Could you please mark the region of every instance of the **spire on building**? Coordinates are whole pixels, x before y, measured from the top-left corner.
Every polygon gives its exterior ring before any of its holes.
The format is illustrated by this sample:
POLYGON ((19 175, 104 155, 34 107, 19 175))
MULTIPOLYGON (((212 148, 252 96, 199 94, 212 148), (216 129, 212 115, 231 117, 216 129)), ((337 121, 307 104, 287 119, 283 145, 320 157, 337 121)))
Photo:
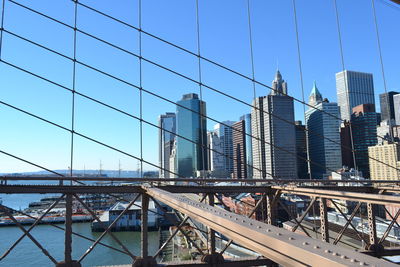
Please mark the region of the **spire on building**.
POLYGON ((309 99, 309 105, 315 106, 316 105, 322 102, 323 100, 322 96, 318 89, 316 85, 316 81, 314 81, 313 87, 310 94, 309 99))
POLYGON ((287 95, 287 84, 282 78, 282 76, 278 68, 274 80, 273 79, 272 84, 271 95, 287 95))

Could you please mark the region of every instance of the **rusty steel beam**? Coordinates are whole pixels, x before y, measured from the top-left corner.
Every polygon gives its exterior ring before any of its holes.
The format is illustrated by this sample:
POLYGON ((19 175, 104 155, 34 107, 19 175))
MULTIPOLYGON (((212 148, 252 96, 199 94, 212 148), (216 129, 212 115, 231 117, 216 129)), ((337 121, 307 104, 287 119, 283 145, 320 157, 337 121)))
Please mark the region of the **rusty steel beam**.
POLYGON ((210 264, 203 262, 192 262, 194 261, 187 262, 163 262, 162 264, 158 264, 159 267, 198 267, 196 266, 205 267, 216 267, 214 266, 223 267, 241 267, 262 266, 266 266, 270 267, 276 266, 275 263, 268 259, 262 258, 252 258, 248 259, 240 259, 224 260, 226 261, 217 265, 210 264))
MULTIPOLYGON (((143 193, 141 186, 135 185, 131 186, 123 185, 125 186, 117 185, 104 185, 100 186, 92 185, 72 185, 74 186, 66 185, 0 185, 0 194, 4 193, 7 194, 17 194, 40 193, 38 194, 51 193, 53 194, 58 193, 64 194, 101 193, 143 193)), ((221 193, 225 194, 236 193, 267 193, 270 189, 266 186, 212 186, 214 185, 206 186, 175 186, 169 185, 167 186, 158 186, 164 190, 176 193, 192 193, 196 194, 203 193, 221 193)))
POLYGON ((325 198, 320 198, 319 204, 320 210, 320 222, 321 226, 320 228, 322 239, 325 242, 329 243, 329 232, 328 219, 327 214, 328 216, 327 207, 327 202, 325 198))
POLYGON ((322 189, 305 188, 288 186, 272 186, 273 189, 278 189, 282 190, 282 193, 289 193, 299 195, 317 197, 328 198, 333 199, 337 199, 360 202, 365 202, 373 204, 378 204, 385 205, 387 204, 400 205, 400 197, 392 195, 385 195, 370 193, 347 192, 338 190, 338 188, 330 190, 322 189))
POLYGON ((389 262, 366 255, 344 248, 336 246, 298 234, 248 218, 244 216, 240 215, 207 205, 190 199, 181 194, 175 194, 156 188, 145 188, 148 194, 177 210, 210 227, 238 243, 255 251, 277 263, 284 266, 322 266, 326 267, 333 266, 378 266, 382 267, 389 266, 398 266, 389 262))

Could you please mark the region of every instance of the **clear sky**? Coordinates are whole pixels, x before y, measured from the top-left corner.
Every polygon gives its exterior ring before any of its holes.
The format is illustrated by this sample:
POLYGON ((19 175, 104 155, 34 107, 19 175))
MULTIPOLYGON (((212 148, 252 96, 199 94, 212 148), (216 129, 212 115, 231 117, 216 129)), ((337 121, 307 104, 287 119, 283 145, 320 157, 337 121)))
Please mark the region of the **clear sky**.
MULTIPOLYGON (((288 84, 289 95, 302 98, 298 64, 292 0, 250 0, 256 80, 270 85, 278 66, 288 84)), ((331 101, 336 101, 335 73, 342 70, 333 0, 296 0, 306 100, 315 79, 322 94, 331 101)), ((199 0, 200 28, 201 55, 251 77, 251 65, 246 0, 199 0)), ((66 169, 70 164, 70 133, 18 112, 0 104, 0 149, 52 169, 66 169)), ((11 104, 69 128, 71 124, 72 93, 0 62, 0 100, 11 104)), ((373 73, 376 97, 384 91, 371 4, 369 0, 337 0, 342 28, 344 55, 346 69, 373 73)), ((140 158, 140 130, 138 121, 76 95, 75 104, 75 130, 140 158)), ((142 0, 142 26, 144 30, 197 53, 196 0, 142 0)), ((2 44, 2 59, 69 88, 73 87, 73 62, 44 50, 4 32, 2 44)), ((53 49, 69 57, 73 57, 73 30, 29 11, 6 0, 4 22, 5 29, 53 49)), ((77 37, 77 59, 135 85, 139 85, 139 60, 133 56, 113 48, 78 32, 77 37)), ((139 116, 139 93, 137 89, 77 64, 75 90, 119 108, 135 116, 139 116)), ((387 86, 388 90, 400 90, 400 7, 387 0, 376 0, 376 4, 387 86)), ((84 31, 137 54, 139 53, 139 35, 136 31, 80 6, 78 10, 77 26, 84 31)), ((75 137, 74 169, 97 169, 101 159, 104 169, 117 169, 119 160, 123 170, 136 170, 138 161, 79 137, 75 137)), ((197 58, 145 35, 142 35, 142 52, 144 57, 197 80, 199 75, 197 58)), ((143 88, 174 101, 178 101, 183 93, 199 92, 199 85, 143 61, 143 88)), ((202 82, 251 104, 253 96, 252 82, 202 61, 202 82)), ((207 115, 220 121, 237 119, 251 109, 247 106, 204 88, 201 95, 207 103, 207 115)), ((84 3, 138 27, 138 0, 79 0, 84 3)), ((16 0, 21 3, 73 26, 74 22, 74 3, 67 0, 16 0)), ((143 92, 143 118, 156 125, 159 114, 176 110, 176 106, 143 92)), ((158 128, 143 124, 143 159, 158 165, 158 128)), ((34 171, 39 169, 0 154, 0 172, 34 171)), ((296 103, 296 119, 303 120, 303 107, 296 103)), ((269 89, 257 86, 257 96, 269 94, 269 89)), ((208 129, 212 128, 215 123, 209 120, 208 129)), ((155 169, 145 164, 143 169, 155 169)))

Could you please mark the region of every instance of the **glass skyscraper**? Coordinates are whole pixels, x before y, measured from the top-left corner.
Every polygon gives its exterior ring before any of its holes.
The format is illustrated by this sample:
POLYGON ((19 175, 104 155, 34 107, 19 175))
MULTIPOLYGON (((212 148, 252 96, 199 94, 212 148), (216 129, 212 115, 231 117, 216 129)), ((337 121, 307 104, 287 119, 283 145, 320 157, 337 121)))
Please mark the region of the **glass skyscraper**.
POLYGON ((327 99, 323 100, 322 96, 319 91, 315 83, 309 98, 309 104, 316 108, 309 108, 306 112, 306 123, 308 131, 307 137, 308 139, 308 150, 310 162, 310 168, 312 178, 317 179, 327 178, 332 173, 330 172, 339 170, 342 166, 342 159, 340 141, 340 120, 334 117, 339 117, 339 108, 337 103, 330 103, 327 99), (334 115, 334 116, 327 115, 329 114, 334 115))
POLYGON ((160 173, 160 177, 164 178, 168 178, 172 177, 170 174, 172 171, 170 167, 170 158, 173 148, 176 130, 176 117, 175 113, 167 112, 167 113, 159 116, 158 127, 159 125, 159 157, 160 173))
POLYGON ((206 103, 200 100, 197 94, 193 93, 183 95, 182 99, 177 102, 176 123, 177 136, 176 139, 176 171, 180 177, 195 177, 197 171, 208 170, 207 139, 206 117, 206 103), (185 138, 194 142, 183 139, 185 138))
POLYGON ((235 123, 232 121, 224 121, 221 123, 217 123, 214 127, 214 131, 220 140, 222 145, 223 155, 221 155, 223 159, 224 164, 224 172, 226 172, 222 175, 226 178, 226 177, 230 177, 233 172, 233 140, 232 125, 235 123))
POLYGON ((372 104, 363 104, 353 108, 353 113, 351 117, 352 130, 353 134, 353 139, 355 154, 355 160, 357 169, 362 172, 362 173, 365 178, 370 178, 369 166, 368 147, 377 145, 377 136, 376 117, 375 106, 372 104))
POLYGON ((363 104, 375 104, 374 94, 373 75, 369 73, 365 73, 345 70, 336 74, 336 83, 338 104, 340 108, 340 115, 341 119, 349 121, 351 117, 352 109, 356 106, 363 104))

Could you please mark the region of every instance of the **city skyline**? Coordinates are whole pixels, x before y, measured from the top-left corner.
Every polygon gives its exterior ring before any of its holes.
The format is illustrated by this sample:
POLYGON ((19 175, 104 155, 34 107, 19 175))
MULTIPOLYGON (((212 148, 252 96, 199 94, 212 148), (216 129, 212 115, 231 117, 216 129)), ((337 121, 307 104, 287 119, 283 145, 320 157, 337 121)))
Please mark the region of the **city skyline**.
MULTIPOLYGON (((279 60, 279 67, 291 85, 290 95, 302 100, 301 85, 297 61, 296 40, 290 1, 271 2, 251 1, 255 79, 268 85, 279 60), (281 42, 270 42, 270 37, 279 32, 281 42), (263 10, 280 10, 268 17, 263 16, 263 10)), ((332 101, 336 101, 335 79, 334 73, 341 71, 340 52, 337 38, 333 5, 325 5, 317 1, 312 1, 314 10, 307 8, 308 4, 298 3, 299 33, 303 64, 303 83, 305 93, 315 79, 323 90, 324 95, 332 101)), ((251 77, 251 71, 246 8, 246 2, 231 3, 229 12, 222 12, 227 2, 202 1, 200 5, 200 39, 202 55, 251 77)), ((0 135, 4 150, 53 169, 67 169, 70 164, 70 135, 3 106, 1 122, 8 130, 0 135), (36 154, 41 150, 47 151, 51 156, 47 157, 36 154), (26 129, 30 130, 30 136, 24 134, 26 129)), ((143 123, 143 156, 140 150, 140 122, 112 112, 77 95, 76 100, 76 130, 100 140, 137 157, 158 165, 158 147, 153 143, 157 138, 159 130, 143 123)), ((338 5, 342 27, 345 68, 374 74, 375 99, 384 92, 370 4, 358 0, 353 2, 338 1, 338 5)), ((0 99, 67 127, 71 127, 71 94, 2 63, 2 82, 8 90, 2 90, 0 99)), ((192 16, 195 12, 195 3, 189 1, 183 5, 173 1, 168 4, 148 2, 143 3, 143 29, 158 35, 191 51, 197 52, 196 20, 192 16)), ((72 64, 52 55, 5 32, 2 50, 3 59, 31 70, 68 87, 72 85, 72 64), (32 63, 28 66, 22 65, 25 58, 32 63)), ((16 5, 6 2, 5 28, 49 47, 61 53, 72 56, 72 46, 68 41, 74 32, 53 22, 43 20, 35 14, 28 14, 16 5), (16 20, 21 16, 31 20, 29 24, 16 20), (45 40, 44 32, 53 34, 53 40, 45 40)), ((76 90, 139 117, 140 113, 139 91, 77 64, 76 90)), ((77 37, 77 55, 78 59, 112 74, 133 84, 139 84, 138 62, 79 33, 77 37)), ((381 39, 387 86, 387 90, 398 90, 400 82, 395 67, 399 59, 397 53, 392 53, 400 44, 398 29, 391 26, 398 16, 398 9, 389 7, 378 0, 376 4, 381 39)), ((104 162, 104 169, 117 168, 119 160, 124 169, 137 170, 137 160, 130 158, 77 137, 75 141, 75 153, 73 169, 97 169, 99 160, 104 162)), ((134 31, 118 26, 86 9, 79 7, 78 27, 131 51, 138 53, 137 35, 134 31)), ((174 101, 185 93, 193 92, 200 93, 198 85, 174 76, 145 62, 143 68, 143 87, 174 101)), ((192 78, 198 79, 198 57, 189 57, 148 37, 143 37, 143 56, 171 68, 192 78)), ((231 74, 203 61, 202 65, 202 82, 241 99, 250 104, 254 96, 251 82, 231 74)), ((208 104, 208 114, 220 121, 233 120, 248 112, 249 107, 222 96, 203 87, 202 97, 208 104)), ((175 110, 175 106, 143 92, 143 118, 157 125, 157 116, 163 112, 175 110)), ((100 10, 106 11, 124 21, 137 26, 137 3, 133 2, 128 6, 116 3, 111 10, 106 2, 91 3, 100 10)), ((52 15, 69 25, 73 25, 73 3, 61 2, 47 6, 45 13, 52 15)), ((1 154, 2 172, 14 172, 36 170, 36 168, 1 154)), ((295 104, 295 119, 304 121, 301 105, 295 104)), ((256 96, 265 95, 268 89, 256 85, 256 96)), ((25 4, 43 11, 38 3, 30 2, 25 4)), ((143 170, 154 170, 154 166, 144 163, 143 170)), ((208 120, 208 129, 214 123, 208 120)))

